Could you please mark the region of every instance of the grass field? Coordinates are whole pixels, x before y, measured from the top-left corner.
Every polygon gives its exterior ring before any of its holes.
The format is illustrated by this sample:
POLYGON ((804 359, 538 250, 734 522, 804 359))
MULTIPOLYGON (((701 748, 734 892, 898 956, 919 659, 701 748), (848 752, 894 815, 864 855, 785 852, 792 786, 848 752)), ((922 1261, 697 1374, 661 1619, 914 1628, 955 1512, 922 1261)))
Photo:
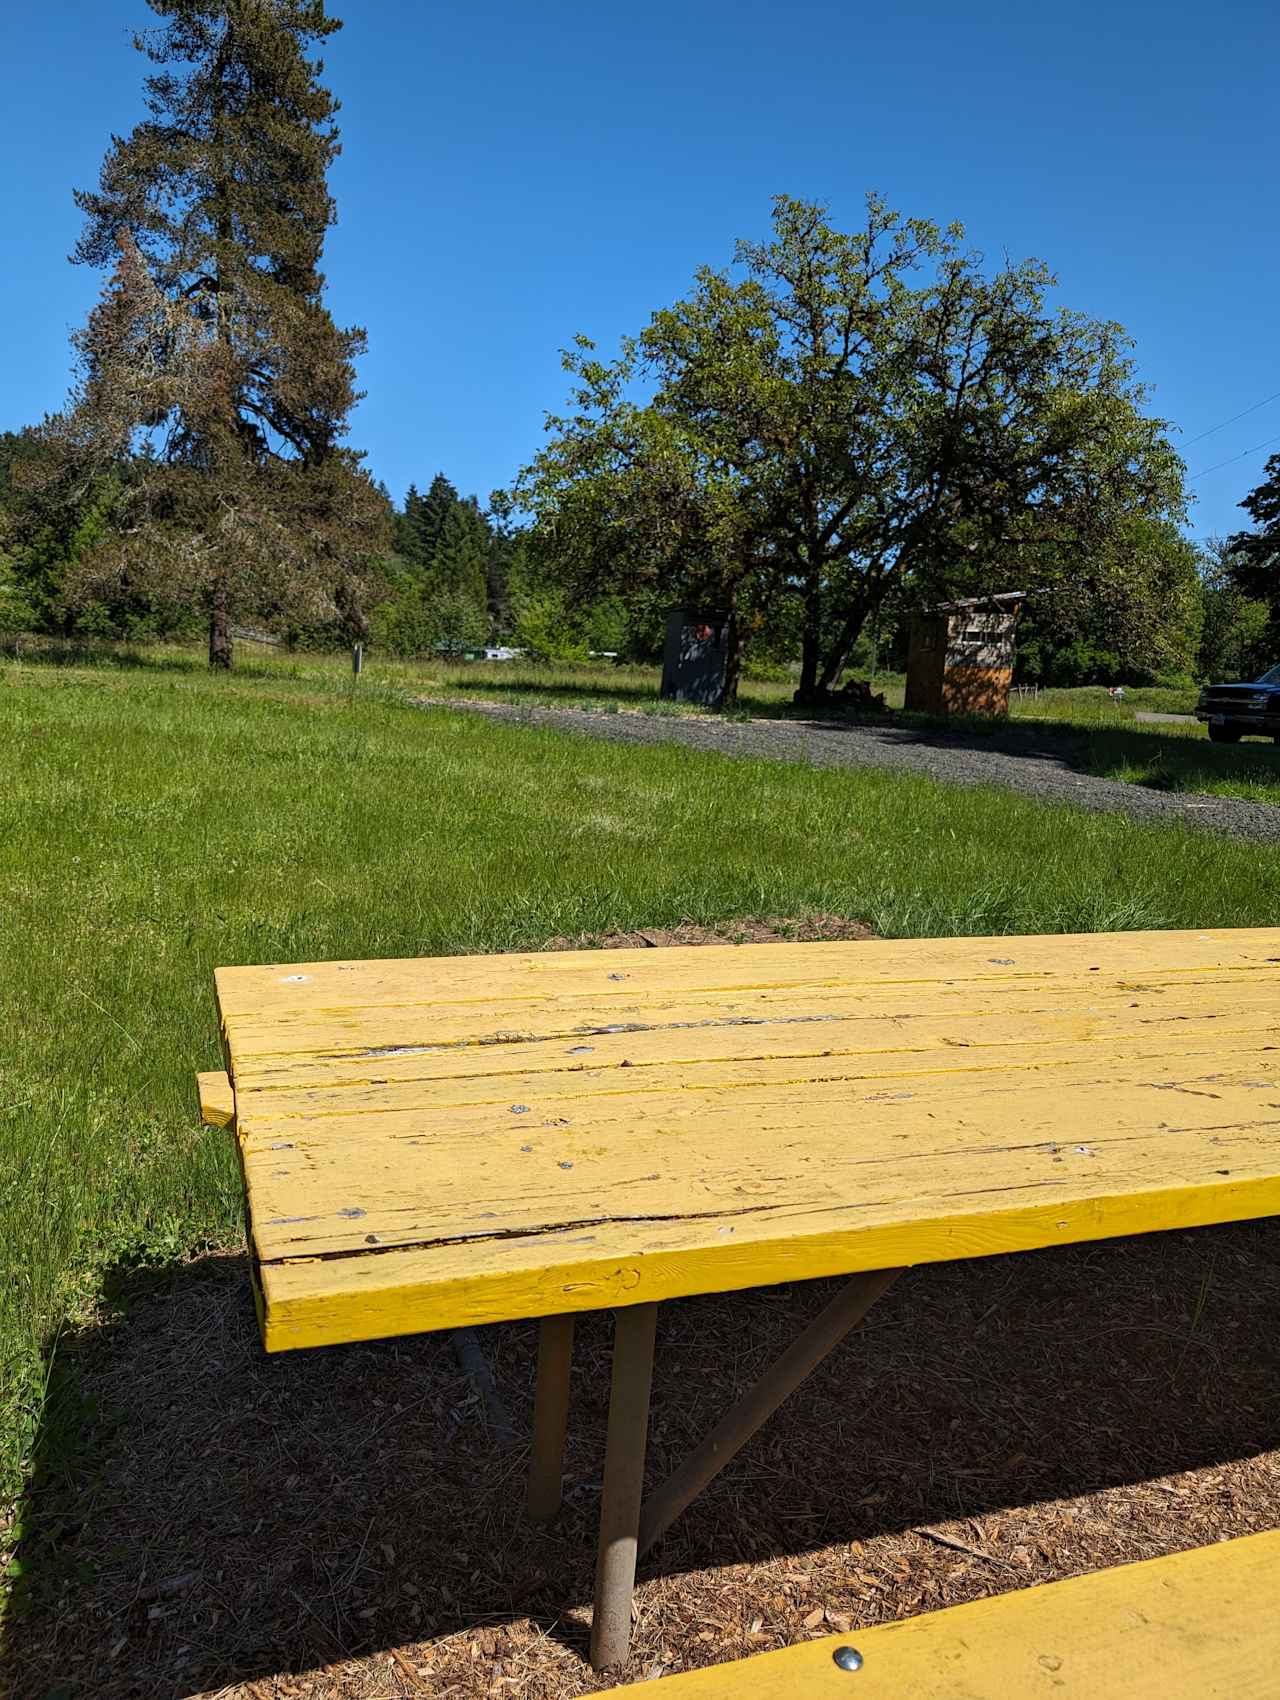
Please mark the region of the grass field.
MULTIPOLYGON (((393 676, 401 668, 410 668, 444 694, 481 697, 510 703, 531 702, 608 709, 634 708, 643 711, 700 712, 659 703, 659 668, 600 662, 569 667, 533 666, 517 663, 383 663, 393 676)), ((1194 708, 1196 692, 1157 686, 1128 688, 1122 701, 1110 698, 1104 686, 1045 690, 1036 697, 1015 697, 1011 706, 1012 719, 1060 722, 1073 725, 1130 725, 1138 712, 1189 713, 1194 708)), ((759 678, 748 675, 742 683, 733 713, 754 716, 805 714, 793 707, 794 678, 759 678)), ((906 675, 890 671, 876 676, 873 688, 885 696, 888 708, 902 710, 906 675)))
MULTIPOLYGON (((1087 771, 1124 782, 1189 793, 1230 796, 1280 804, 1280 751, 1264 741, 1250 741, 1234 747, 1211 744, 1200 723, 1148 725, 1134 719, 1139 712, 1191 713, 1196 692, 1157 686, 1128 688, 1123 701, 1113 701, 1103 686, 1044 690, 1039 696, 1013 699, 1009 724, 1084 739, 1080 760, 1087 771)), ((570 706, 602 712, 698 713, 658 701, 658 673, 652 668, 599 666, 558 669, 499 664, 405 667, 419 690, 445 697, 471 697, 508 703, 570 706)), ((792 681, 746 679, 734 715, 776 718, 802 712, 791 708, 792 681)), ((891 673, 876 681, 892 709, 901 710, 905 678, 891 673)), ((951 722, 951 726, 983 737, 1000 731, 1006 722, 951 722)), ((908 724, 935 725, 922 717, 908 717, 908 724)), ((400 670, 394 663, 386 672, 394 678, 400 670)))
POLYGON ((188 653, 162 652, 95 665, 8 661, 0 665, 0 715, 9 767, 0 810, 0 1483, 12 1495, 39 1421, 50 1350, 62 1330, 101 1306, 110 1271, 236 1240, 239 1192, 228 1141, 198 1125, 190 1076, 219 1059, 210 977, 216 963, 533 948, 558 935, 817 912, 865 920, 881 934, 911 935, 1267 923, 1280 914, 1280 850, 1037 805, 1002 792, 949 791, 918 777, 720 760, 673 748, 623 748, 406 705, 402 687, 429 685, 410 669, 373 671, 354 693, 338 663, 267 661, 212 679, 188 653))

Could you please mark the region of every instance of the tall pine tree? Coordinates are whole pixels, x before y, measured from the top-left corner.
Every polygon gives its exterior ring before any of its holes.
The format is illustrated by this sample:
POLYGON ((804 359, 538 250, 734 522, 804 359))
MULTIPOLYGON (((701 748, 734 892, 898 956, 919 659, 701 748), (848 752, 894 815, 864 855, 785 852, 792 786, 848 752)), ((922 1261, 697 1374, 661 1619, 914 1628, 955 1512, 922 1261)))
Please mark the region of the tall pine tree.
POLYGON ((432 562, 431 577, 442 592, 460 597, 475 606, 479 615, 487 610, 487 584, 486 573, 490 540, 488 527, 474 497, 467 500, 457 499, 444 519, 432 562))
POLYGON ((419 539, 423 498, 414 484, 410 484, 405 499, 403 510, 395 515, 394 536, 396 552, 401 559, 421 566, 420 543, 419 539))
POLYGON ((130 481, 118 536, 92 556, 87 577, 126 584, 161 601, 199 601, 208 612, 210 664, 230 666, 234 616, 269 612, 301 622, 332 618, 360 636, 386 513, 356 454, 341 444, 356 395, 354 361, 365 345, 362 330, 338 329, 323 303, 322 248, 334 215, 326 171, 339 150, 334 100, 308 50, 341 27, 319 0, 147 0, 163 23, 134 39, 157 68, 145 81, 149 118, 110 145, 96 191, 76 194, 86 222, 74 259, 114 271, 103 298, 76 339, 81 374, 68 411, 49 423, 70 483, 90 464, 117 463, 142 450, 141 475, 130 481))
POLYGON ((445 534, 446 528, 460 501, 457 490, 443 473, 437 473, 420 505, 416 526, 420 560, 428 567, 432 566, 445 534))

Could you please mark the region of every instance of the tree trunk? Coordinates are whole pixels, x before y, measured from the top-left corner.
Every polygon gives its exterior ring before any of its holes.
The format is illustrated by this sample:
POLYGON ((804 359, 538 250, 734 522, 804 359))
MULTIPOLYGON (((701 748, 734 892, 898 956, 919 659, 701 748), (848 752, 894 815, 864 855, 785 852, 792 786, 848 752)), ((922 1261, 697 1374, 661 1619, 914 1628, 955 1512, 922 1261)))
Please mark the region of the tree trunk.
POLYGON ((233 651, 230 624, 228 587, 225 577, 219 576, 214 583, 210 602, 209 625, 209 666, 214 669, 231 670, 233 651))
POLYGON ((726 658, 723 706, 729 706, 736 703, 747 641, 746 634, 734 618, 732 629, 732 638, 726 658))
POLYGON ((819 692, 835 689, 868 618, 873 614, 877 617, 888 587, 889 575, 881 573, 864 581, 858 599, 846 615, 836 638, 829 648, 818 683, 819 692))
MULTIPOLYGON (((214 257, 216 334, 219 341, 229 350, 232 344, 227 300, 222 287, 225 253, 232 240, 233 232, 227 185, 228 174, 222 137, 225 65, 220 61, 215 69, 214 115, 216 132, 219 137, 217 179, 214 185, 215 224, 217 241, 214 257)), ((209 622, 209 668, 228 671, 232 668, 233 654, 229 607, 230 599, 228 579, 225 572, 218 572, 211 587, 209 622)), ((232 427, 239 422, 233 409, 232 427)))
POLYGON ((836 688, 854 646, 865 623, 866 610, 860 607, 848 616, 835 642, 828 653, 819 682, 819 690, 828 691, 836 688))
POLYGON ((810 569, 805 582, 800 678, 794 698, 796 705, 807 706, 815 701, 818 688, 818 672, 821 660, 821 625, 822 603, 820 574, 810 569))

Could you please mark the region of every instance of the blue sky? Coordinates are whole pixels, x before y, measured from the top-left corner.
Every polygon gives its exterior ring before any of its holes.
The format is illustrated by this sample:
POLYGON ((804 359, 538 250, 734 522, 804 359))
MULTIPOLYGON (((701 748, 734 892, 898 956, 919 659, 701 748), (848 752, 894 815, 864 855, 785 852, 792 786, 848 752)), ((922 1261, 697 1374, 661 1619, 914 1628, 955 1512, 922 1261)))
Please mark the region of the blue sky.
MULTIPOLYGON (((1037 254, 1058 271, 1064 303, 1127 325, 1156 410, 1179 426, 1189 466, 1194 478, 1193 531, 1225 532, 1245 523, 1236 505, 1280 444, 1232 458, 1280 434, 1280 396, 1224 429, 1213 428, 1280 389, 1275 93, 1280 10, 1269 0, 1068 5, 814 0, 651 0, 647 6, 490 0, 449 8, 406 0, 330 0, 348 27, 328 45, 326 76, 343 101, 344 153, 333 176, 340 217, 328 250, 329 301, 339 321, 365 323, 371 339, 352 438, 396 496, 443 468, 463 490, 486 495, 537 448, 544 414, 565 395, 557 351, 580 329, 607 346, 683 292, 697 263, 727 263, 736 236, 763 234, 774 192, 819 198, 852 224, 870 186, 905 212, 962 222, 990 256, 1037 254)), ((7 18, 0 305, 6 336, 0 428, 30 423, 63 399, 69 371, 67 333, 86 313, 101 280, 65 261, 79 228, 70 188, 93 183, 106 139, 138 119, 143 60, 130 49, 130 29, 151 17, 142 0, 53 0, 7 18)))

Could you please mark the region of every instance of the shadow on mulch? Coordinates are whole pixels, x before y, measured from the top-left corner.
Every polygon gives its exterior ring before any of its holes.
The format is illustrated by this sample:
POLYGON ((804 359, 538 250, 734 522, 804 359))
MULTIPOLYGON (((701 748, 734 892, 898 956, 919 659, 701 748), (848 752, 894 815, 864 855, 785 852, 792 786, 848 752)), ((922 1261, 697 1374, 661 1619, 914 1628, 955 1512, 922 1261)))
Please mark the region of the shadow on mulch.
MULTIPOLYGON (((243 1257, 195 1261, 132 1293, 121 1319, 63 1346, 22 1526, 21 1577, 0 1690, 21 1700, 175 1700, 179 1697, 493 1695, 542 1700, 603 1687, 584 1665, 608 1383, 608 1319, 586 1316, 579 1327, 565 1514, 552 1529, 532 1529, 522 1517, 523 1449, 500 1451, 445 1335, 266 1358, 259 1347, 243 1257)), ((1280 1228, 1265 1222, 922 1269, 906 1276, 641 1565, 632 1677, 709 1662, 1280 1523, 1280 1372, 1280 1228)), ((838 1285, 823 1282, 664 1305, 661 1314, 649 1476, 660 1478, 838 1285)), ((535 1345, 532 1323, 481 1330, 481 1340, 518 1433, 528 1433, 535 1345)))

